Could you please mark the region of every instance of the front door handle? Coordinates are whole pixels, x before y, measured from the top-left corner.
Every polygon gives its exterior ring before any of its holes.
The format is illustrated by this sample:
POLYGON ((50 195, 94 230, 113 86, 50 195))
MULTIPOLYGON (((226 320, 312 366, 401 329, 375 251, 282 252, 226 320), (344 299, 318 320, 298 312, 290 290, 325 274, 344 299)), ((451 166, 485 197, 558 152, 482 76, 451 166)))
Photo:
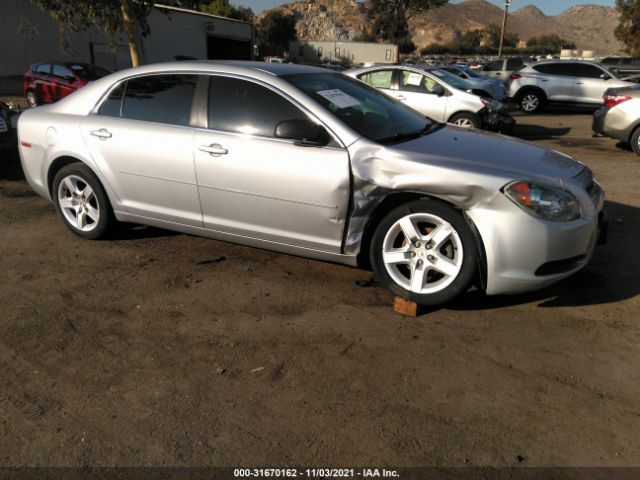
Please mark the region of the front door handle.
POLYGON ((402 95, 398 95, 396 98, 399 100, 406 100, 406 97, 402 95))
POLYGON ((112 137, 112 134, 107 130, 103 128, 99 130, 94 130, 90 132, 92 136, 94 136, 102 140, 104 140, 108 139, 112 137))
POLYGON ((584 83, 581 81, 576 81, 576 85, 581 85, 584 83))
POLYGON ((202 145, 199 147, 199 151, 203 152, 208 153, 213 156, 219 156, 228 154, 228 150, 218 144, 213 144, 211 145, 202 145))

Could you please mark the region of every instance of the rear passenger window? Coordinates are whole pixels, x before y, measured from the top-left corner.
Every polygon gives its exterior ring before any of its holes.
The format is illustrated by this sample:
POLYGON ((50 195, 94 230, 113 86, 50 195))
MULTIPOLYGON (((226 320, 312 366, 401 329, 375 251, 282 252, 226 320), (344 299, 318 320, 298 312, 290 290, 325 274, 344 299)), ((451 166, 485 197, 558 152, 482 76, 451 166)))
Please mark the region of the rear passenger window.
POLYGON ((393 72, 393 70, 379 70, 381 71, 370 72, 359 76, 358 79, 364 82, 375 88, 379 88, 390 89, 391 87, 393 72))
POLYGON ((592 78, 600 78, 605 72, 599 68, 593 65, 585 64, 575 64, 574 69, 574 75, 579 77, 592 78))
POLYGON ((487 71, 502 71, 503 65, 503 61, 501 60, 498 60, 487 63, 482 69, 482 70, 487 71))
POLYGON ((506 70, 516 70, 520 69, 524 66, 524 62, 520 59, 509 59, 507 62, 507 66, 506 70))
POLYGON ((122 109, 122 117, 129 119, 184 126, 188 126, 190 122, 191 110, 198 76, 192 75, 158 75, 156 76, 147 76, 129 80, 126 84, 122 109))
POLYGON ((124 86, 120 85, 112 91, 106 100, 102 104, 98 112, 99 115, 114 117, 119 117, 121 114, 122 99, 123 91, 123 87, 124 86))
POLYGON ((49 64, 41 64, 37 66, 34 68, 35 73, 44 74, 49 74, 51 70, 51 65, 49 64))
POLYGON ((532 68, 541 73, 552 75, 575 76, 574 68, 575 64, 563 63, 552 63, 546 64, 536 65, 532 68))
POLYGON ((208 127, 214 130, 243 133, 268 137, 273 137, 276 125, 284 120, 303 119, 308 118, 305 114, 289 101, 280 95, 267 88, 252 82, 229 77, 210 77, 208 127))

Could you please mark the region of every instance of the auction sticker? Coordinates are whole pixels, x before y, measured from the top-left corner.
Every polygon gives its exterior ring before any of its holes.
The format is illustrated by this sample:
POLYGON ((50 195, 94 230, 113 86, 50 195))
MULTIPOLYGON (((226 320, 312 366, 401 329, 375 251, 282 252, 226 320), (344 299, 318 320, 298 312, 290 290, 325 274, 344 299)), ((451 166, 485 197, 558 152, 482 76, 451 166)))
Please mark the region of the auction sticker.
POLYGON ((361 105, 360 102, 351 96, 345 93, 339 89, 332 89, 330 90, 318 91, 317 93, 321 96, 340 108, 347 108, 361 105))
POLYGON ((421 74, 417 73, 410 73, 407 79, 407 84, 410 85, 416 86, 420 86, 422 79, 423 78, 421 74))

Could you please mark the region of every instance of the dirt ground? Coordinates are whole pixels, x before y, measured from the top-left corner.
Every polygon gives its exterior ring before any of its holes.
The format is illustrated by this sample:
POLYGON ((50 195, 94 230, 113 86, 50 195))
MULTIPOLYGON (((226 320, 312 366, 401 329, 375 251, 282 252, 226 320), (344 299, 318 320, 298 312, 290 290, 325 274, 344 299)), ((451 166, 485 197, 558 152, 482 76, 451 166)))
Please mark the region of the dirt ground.
POLYGON ((608 245, 598 248, 593 262, 577 275, 549 289, 524 296, 487 297, 472 291, 451 305, 410 320, 392 312, 392 296, 378 286, 359 287, 355 282, 371 278, 370 272, 149 228, 126 228, 114 241, 86 242, 67 231, 48 202, 31 194, 13 157, 4 155, 0 164, 0 466, 385 466, 640 466, 640 254, 640 159, 608 138, 590 138, 590 113, 557 111, 529 117, 518 116, 518 135, 574 156, 593 168, 607 193, 611 225, 608 245))

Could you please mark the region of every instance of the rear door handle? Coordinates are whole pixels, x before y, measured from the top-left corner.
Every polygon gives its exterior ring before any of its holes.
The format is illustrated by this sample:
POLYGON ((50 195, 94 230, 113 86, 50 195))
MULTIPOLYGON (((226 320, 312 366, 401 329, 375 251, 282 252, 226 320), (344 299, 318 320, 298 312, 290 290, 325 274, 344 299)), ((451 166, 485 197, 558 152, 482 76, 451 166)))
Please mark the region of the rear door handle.
POLYGON ((199 151, 203 152, 208 153, 213 156, 219 156, 228 154, 228 150, 218 144, 213 144, 211 145, 202 145, 199 147, 199 151))
POLYGON ((545 78, 541 78, 540 81, 545 82, 546 82, 549 80, 545 78))
POLYGON ((94 136, 101 139, 101 140, 105 140, 111 138, 112 134, 107 130, 103 128, 99 130, 94 130, 90 132, 92 136, 94 136))
POLYGON ((576 85, 581 85, 584 83, 581 81, 576 81, 576 85))
POLYGON ((396 98, 399 100, 406 100, 406 97, 402 95, 398 95, 396 98))

